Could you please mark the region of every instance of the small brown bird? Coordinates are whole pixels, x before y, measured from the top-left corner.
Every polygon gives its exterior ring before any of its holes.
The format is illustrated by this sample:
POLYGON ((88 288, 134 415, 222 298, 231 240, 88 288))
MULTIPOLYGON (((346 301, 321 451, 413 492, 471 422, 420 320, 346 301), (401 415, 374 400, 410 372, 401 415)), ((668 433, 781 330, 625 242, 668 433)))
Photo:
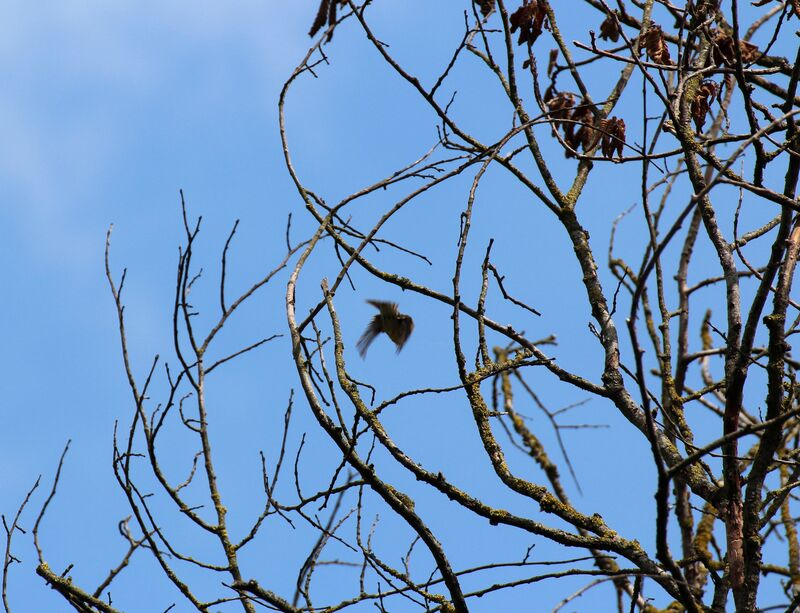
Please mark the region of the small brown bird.
POLYGON ((368 348, 372 342, 381 332, 385 332, 395 344, 399 353, 410 336, 414 326, 412 318, 408 315, 399 313, 397 303, 368 300, 367 302, 379 310, 379 314, 374 317, 357 343, 359 354, 364 358, 368 348))

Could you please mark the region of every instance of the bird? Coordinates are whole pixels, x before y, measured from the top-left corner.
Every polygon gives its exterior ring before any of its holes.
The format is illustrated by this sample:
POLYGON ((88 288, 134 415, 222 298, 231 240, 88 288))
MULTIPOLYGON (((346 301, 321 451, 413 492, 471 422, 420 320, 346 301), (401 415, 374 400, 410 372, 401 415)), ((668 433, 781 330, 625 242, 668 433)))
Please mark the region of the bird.
POLYGON ((364 358, 368 348, 375 338, 382 332, 386 333, 396 346, 398 354, 410 336, 414 327, 413 319, 409 315, 400 313, 396 303, 373 300, 367 300, 367 302, 379 310, 379 314, 375 315, 358 341, 357 346, 360 356, 364 358))

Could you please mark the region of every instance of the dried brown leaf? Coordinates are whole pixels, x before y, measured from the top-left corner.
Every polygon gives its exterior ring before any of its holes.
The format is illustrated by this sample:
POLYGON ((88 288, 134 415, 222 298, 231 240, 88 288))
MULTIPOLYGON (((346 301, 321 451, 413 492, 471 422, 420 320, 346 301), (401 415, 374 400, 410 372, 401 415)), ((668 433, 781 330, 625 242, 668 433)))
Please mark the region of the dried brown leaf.
POLYGON ((495 8, 496 0, 473 0, 474 4, 479 5, 481 13, 484 17, 488 16, 495 8))
POLYGON ((714 81, 706 80, 701 83, 691 101, 690 108, 690 114, 695 124, 696 132, 701 133, 707 116, 710 111, 710 102, 720 94, 720 88, 714 81))
POLYGON ((526 43, 533 44, 543 31, 543 27, 548 27, 546 20, 546 10, 544 0, 523 0, 523 5, 510 15, 511 31, 513 33, 519 29, 518 45, 526 43))
MULTIPOLYGON (((713 50, 711 56, 713 61, 713 65, 718 66, 725 64, 729 66, 734 65, 736 61, 734 49, 734 40, 732 36, 720 30, 715 30, 712 36, 712 40, 713 50)), ((748 64, 756 60, 759 54, 759 50, 757 46, 747 41, 739 40, 739 47, 743 63, 748 64)))
POLYGON ((603 156, 608 159, 612 159, 615 152, 621 159, 626 137, 626 128, 624 120, 616 117, 612 117, 600 122, 600 129, 602 130, 601 147, 601 151, 603 156))
POLYGON ((739 43, 743 63, 748 64, 754 62, 758 57, 760 53, 759 48, 755 45, 751 43, 746 41, 740 40, 739 43))
MULTIPOLYGON (((576 151, 580 146, 585 153, 594 143, 595 139, 595 109, 584 102, 572 112, 570 119, 574 123, 565 124, 565 140, 570 147, 576 151)), ((571 153, 567 151, 567 157, 572 157, 571 153)))
POLYGON ((621 32, 619 22, 615 15, 609 14, 600 26, 600 38, 604 40, 610 40, 613 42, 618 42, 621 32))
POLYGON ((565 137, 567 131, 572 132, 573 123, 560 121, 561 120, 568 119, 575 102, 575 98, 573 94, 565 92, 561 92, 554 95, 545 101, 545 103, 548 109, 554 136, 557 129, 563 127, 565 131, 565 137))
POLYGON ((653 23, 643 35, 643 44, 649 59, 658 64, 671 66, 672 62, 662 29, 659 25, 653 23))
POLYGON ((549 58, 547 72, 548 76, 552 76, 553 72, 555 69, 558 56, 558 49, 553 48, 549 53, 549 58))
MULTIPOLYGON (((346 0, 321 0, 318 10, 309 32, 310 37, 315 36, 325 25, 332 26, 336 23, 337 17, 337 6, 346 4, 346 0)), ((328 40, 332 39, 333 32, 331 31, 328 36, 328 40)))

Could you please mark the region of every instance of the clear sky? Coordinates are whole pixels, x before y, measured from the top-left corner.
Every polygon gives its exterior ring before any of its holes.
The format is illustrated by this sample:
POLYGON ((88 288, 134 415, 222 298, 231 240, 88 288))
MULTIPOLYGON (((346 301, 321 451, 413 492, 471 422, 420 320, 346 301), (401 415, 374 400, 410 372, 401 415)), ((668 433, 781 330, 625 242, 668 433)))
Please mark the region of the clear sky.
MULTIPOLYGON (((143 378, 155 353, 171 360, 170 316, 177 249, 182 240, 179 189, 184 189, 190 215, 204 217, 197 259, 205 269, 195 297, 205 323, 215 314, 219 255, 234 221, 241 220, 229 259, 231 294, 243 289, 282 258, 287 214, 293 212, 293 238, 300 240, 311 227, 283 164, 277 124, 277 99, 282 84, 305 53, 316 3, 267 0, 143 2, 10 2, 0 6, 0 227, 6 292, 0 306, 3 346, 1 359, 0 510, 8 519, 40 473, 44 480, 21 524, 30 530, 67 439, 73 440, 58 491, 40 535, 48 563, 59 572, 72 563, 76 582, 92 589, 125 550, 116 523, 129 513, 110 469, 114 422, 127 426, 133 409, 121 361, 116 316, 103 271, 104 234, 113 222, 112 265, 117 276, 127 266, 125 299, 134 371, 143 378)), ((353 23, 346 23, 326 49, 331 63, 297 84, 289 98, 288 124, 299 173, 329 203, 417 158, 436 142, 436 120, 404 85, 388 74, 353 23)), ((496 260, 517 295, 530 301, 545 317, 514 321, 533 338, 559 335, 558 357, 594 381, 600 375, 598 346, 586 327, 590 317, 569 247, 552 219, 498 173, 483 182, 469 257, 471 300, 479 280, 477 268, 489 237, 497 237, 496 260)), ((449 313, 355 271, 356 292, 345 286, 336 297, 354 372, 376 386, 381 399, 407 387, 455 385, 449 313), (384 337, 373 345, 368 363, 357 357, 354 343, 371 314, 366 298, 393 299, 416 318, 416 332, 398 358, 384 337)), ((239 500, 243 509, 231 522, 243 527, 258 510, 260 487, 259 449, 272 460, 290 388, 297 387, 285 337, 254 352, 224 374, 210 393, 217 455, 231 508, 239 500)), ((652 546, 652 489, 621 491, 616 483, 649 483, 653 472, 648 462, 629 462, 631 455, 649 460, 649 451, 612 409, 595 400, 575 412, 574 423, 609 425, 609 430, 573 430, 564 432, 584 493, 567 484, 580 510, 601 512, 609 524, 652 546)), ((397 440, 474 492, 489 491, 490 471, 469 421, 452 418, 469 408, 461 395, 412 402, 387 420, 397 440)), ((448 292, 459 221, 469 185, 466 178, 420 199, 423 214, 398 216, 386 229, 386 237, 423 252, 434 264, 387 253, 381 261, 448 292)), ((461 3, 376 2, 370 18, 396 54, 426 80, 438 73, 462 33, 461 3)), ((472 532, 476 520, 454 513, 454 504, 422 493, 417 503, 460 564, 469 565, 483 546, 495 545, 506 559, 518 559, 529 545, 539 542, 542 560, 555 557, 540 540, 501 528, 472 532)), ((253 552, 248 573, 290 598, 295 574, 288 567, 307 556, 308 541, 278 523, 253 552)), ((189 610, 141 551, 114 586, 114 602, 128 611, 189 610)), ((615 168, 594 183, 588 222, 599 259, 604 257, 612 220, 637 199, 636 177, 615 168)), ((258 297, 220 341, 219 353, 285 330, 284 275, 258 297)), ((478 110, 499 100, 474 64, 453 74, 454 114, 473 118, 469 127, 487 141, 502 134, 511 113, 482 116, 478 110)), ((24 562, 11 568, 9 593, 14 612, 68 610, 33 573, 36 555, 29 535, 16 535, 14 554, 24 562)), ((290 436, 292 452, 306 431, 305 462, 317 466, 336 457, 298 401, 290 436)), ((337 273, 334 260, 313 263, 302 287, 300 312, 319 298, 319 279, 337 273)), ((531 380, 551 410, 587 399, 573 389, 567 394, 541 374, 531 380)), ((193 450, 176 438, 166 452, 176 479, 189 467, 193 450)), ((562 584, 540 584, 524 593, 550 610, 566 592, 562 584)), ((385 507, 381 510, 387 556, 408 548, 385 507)), ((540 412, 526 407, 553 455, 559 458, 552 432, 540 412)), ((353 576, 337 569, 319 571, 333 594, 353 576)), ((370 220, 397 194, 373 197, 359 214, 370 220)), ((636 254, 642 236, 623 227, 621 250, 636 254)), ((520 454, 511 461, 533 480, 544 479, 520 454)), ((324 485, 327 473, 309 469, 308 491, 324 485)), ((489 599, 475 603, 475 611, 495 611, 509 602, 489 599)), ((500 498, 501 504, 537 516, 517 500, 500 498)), ((177 527, 178 540, 192 548, 192 533, 177 527)), ((513 312, 496 300, 497 320, 513 312)), ((609 77, 596 73, 590 82, 600 87, 609 77)), ((566 161, 558 170, 568 176, 575 163, 566 161)), ((555 146, 548 151, 559 164, 563 156, 555 146)), ((567 35, 586 39, 586 28, 567 35)))

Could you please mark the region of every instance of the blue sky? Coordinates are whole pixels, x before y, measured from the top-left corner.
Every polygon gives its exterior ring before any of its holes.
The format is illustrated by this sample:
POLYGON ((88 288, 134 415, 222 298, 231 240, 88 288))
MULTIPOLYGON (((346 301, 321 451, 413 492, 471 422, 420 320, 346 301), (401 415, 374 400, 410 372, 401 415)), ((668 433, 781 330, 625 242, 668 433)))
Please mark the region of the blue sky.
MULTIPOLYGON (((134 370, 142 378, 156 352, 171 361, 170 313, 178 245, 182 239, 178 189, 184 189, 191 216, 204 216, 197 256, 205 271, 195 295, 205 324, 214 317, 220 251, 236 218, 242 220, 230 256, 230 293, 240 292, 283 257, 286 216, 293 212, 293 238, 302 239, 311 227, 283 164, 277 125, 277 98, 282 84, 305 53, 316 2, 199 1, 162 3, 8 2, 0 9, 0 229, 5 254, 6 298, 0 304, 3 327, 3 427, 0 433, 0 510, 9 518, 39 473, 48 488, 65 440, 73 440, 59 491, 41 530, 45 554, 55 570, 73 564, 76 581, 92 589, 124 550, 115 525, 129 513, 111 472, 111 439, 116 419, 127 425, 132 409, 121 361, 114 308, 103 274, 104 234, 113 222, 112 265, 117 276, 128 267, 124 298, 134 370)), ((353 23, 346 23, 326 49, 331 64, 299 82, 289 96, 287 123, 299 174, 330 203, 423 154, 436 141, 436 120, 402 82, 387 73, 353 23)), ((545 317, 526 319, 493 297, 496 319, 510 317, 534 339, 556 333, 561 343, 552 353, 589 378, 597 379, 599 348, 586 326, 590 316, 570 250, 553 219, 496 170, 480 186, 465 290, 474 301, 485 244, 495 236, 495 261, 516 295, 531 302, 545 317)), ((354 269, 355 292, 344 286, 336 297, 354 373, 378 387, 380 400, 405 388, 456 384, 448 310, 390 288, 354 269), (371 312, 365 298, 393 299, 416 318, 416 332, 400 356, 381 338, 363 363, 352 349, 371 312)), ((209 391, 218 461, 235 526, 244 526, 259 508, 259 448, 274 460, 281 419, 294 379, 285 338, 261 348, 224 372, 209 391)), ((568 485, 579 509, 601 512, 611 526, 652 545, 652 489, 616 489, 614 483, 649 483, 652 474, 646 447, 611 408, 595 399, 576 411, 572 423, 608 424, 609 430, 575 430, 564 433, 585 494, 568 485)), ((461 394, 413 400, 385 419, 396 441, 474 492, 493 495, 490 465, 484 461, 461 394)), ((424 252, 434 266, 392 252, 374 256, 382 264, 447 292, 458 233, 458 213, 465 205, 471 175, 424 196, 385 227, 385 236, 424 252)), ((438 2, 410 12, 399 2, 377 2, 371 14, 374 26, 423 79, 432 79, 460 38, 463 8, 438 2)), ((502 528, 488 529, 438 497, 416 490, 417 505, 461 566, 479 562, 481 551, 494 546, 503 559, 518 559, 531 543, 545 560, 560 556, 538 539, 502 528)), ((473 62, 454 73, 455 113, 488 142, 503 133, 511 114, 473 62), (502 111, 485 116, 479 110, 495 103, 502 111)), ((604 259, 612 220, 638 198, 636 177, 614 166, 591 182, 586 220, 600 261, 604 259)), ((294 576, 288 569, 307 555, 309 538, 277 523, 248 559, 250 573, 290 598, 294 576)), ((284 275, 249 304, 220 339, 215 355, 284 330, 284 275)), ((178 599, 173 587, 159 577, 151 560, 140 553, 114 586, 114 599, 124 610, 162 610, 178 599)), ((14 552, 24 563, 11 568, 10 600, 15 611, 67 611, 33 572, 36 556, 29 537, 17 535, 14 552)), ((293 451, 306 432, 307 492, 324 485, 330 473, 312 468, 337 459, 297 397, 290 439, 293 451)), ((319 279, 336 274, 336 262, 327 251, 313 261, 301 284, 299 313, 319 299, 319 279)), ((558 386, 537 370, 528 378, 552 410, 587 398, 558 386)), ((386 508, 376 504, 386 556, 402 555, 409 541, 386 508)), ((192 452, 176 432, 164 453, 176 479, 188 468, 192 452)), ((401 192, 390 190, 361 203, 354 214, 364 221, 376 217, 401 192)), ((565 593, 565 584, 539 584, 525 593, 552 608, 565 593)), ((164 511, 178 542, 214 557, 179 521, 164 511)), ((642 241, 635 220, 622 222, 620 249, 635 254, 642 241)), ((336 568, 318 571, 332 598, 353 576, 336 568)), ((560 457, 545 419, 527 407, 553 457, 560 457)), ((522 456, 509 453, 511 464, 531 479, 543 478, 522 456)), ((574 168, 554 145, 547 147, 561 178, 574 168)), ((540 514, 503 493, 496 504, 528 514, 540 514)), ((44 495, 40 489, 22 523, 29 530, 44 495)), ((475 611, 499 610, 510 601, 486 599, 475 604, 475 611)), ((599 90, 611 80, 601 71, 589 79, 599 90)), ((407 477, 392 469, 400 485, 413 488, 407 477)), ((567 38, 587 37, 577 24, 567 38)), ((641 132, 629 121, 629 140, 641 132)))

